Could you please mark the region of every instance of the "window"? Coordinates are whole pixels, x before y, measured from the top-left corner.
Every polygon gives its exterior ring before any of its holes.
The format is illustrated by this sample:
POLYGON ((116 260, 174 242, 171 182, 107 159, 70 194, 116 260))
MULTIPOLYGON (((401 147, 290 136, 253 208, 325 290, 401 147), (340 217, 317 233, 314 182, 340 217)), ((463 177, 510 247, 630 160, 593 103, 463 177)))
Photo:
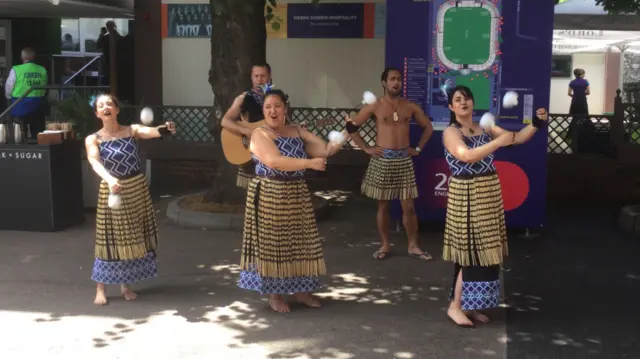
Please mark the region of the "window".
POLYGON ((105 27, 107 21, 113 20, 116 24, 117 30, 121 36, 126 36, 128 32, 129 19, 122 19, 104 18, 100 19, 92 18, 82 18, 78 19, 61 19, 62 36, 61 43, 61 50, 63 54, 87 55, 98 54, 102 52, 97 45, 97 41, 100 35, 102 27, 105 27))
POLYGON ((553 55, 552 59, 551 78, 566 78, 571 77, 572 71, 572 55, 553 55))
POLYGON ((61 19, 61 32, 62 36, 61 43, 61 51, 66 52, 80 52, 80 42, 79 19, 61 19))

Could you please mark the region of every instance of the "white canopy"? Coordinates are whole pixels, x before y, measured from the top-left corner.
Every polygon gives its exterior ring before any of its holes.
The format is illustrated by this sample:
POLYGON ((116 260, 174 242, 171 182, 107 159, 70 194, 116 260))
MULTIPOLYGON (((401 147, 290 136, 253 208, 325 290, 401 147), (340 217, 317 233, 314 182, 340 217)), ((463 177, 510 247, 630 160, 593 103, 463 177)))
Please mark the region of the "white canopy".
POLYGON ((619 31, 597 30, 565 30, 556 29, 553 35, 553 52, 557 54, 569 53, 592 52, 606 52, 611 51, 618 52, 623 51, 640 53, 640 31, 619 31))

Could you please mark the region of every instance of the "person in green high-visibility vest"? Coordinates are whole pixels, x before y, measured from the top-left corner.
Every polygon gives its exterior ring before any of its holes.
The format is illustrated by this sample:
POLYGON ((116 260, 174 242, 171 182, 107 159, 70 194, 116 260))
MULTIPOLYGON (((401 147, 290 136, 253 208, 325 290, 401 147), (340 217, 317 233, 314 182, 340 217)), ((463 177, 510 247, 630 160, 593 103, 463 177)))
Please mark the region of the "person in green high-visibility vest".
MULTIPOLYGON (((27 47, 21 51, 22 64, 13 67, 10 72, 5 87, 5 95, 12 103, 16 101, 28 91, 31 87, 38 86, 46 86, 48 83, 48 77, 47 70, 34 62, 36 54, 33 48, 27 47)), ((22 122, 23 133, 33 138, 37 138, 37 134, 45 130, 45 122, 46 90, 33 90, 11 110, 11 116, 18 119, 22 122)))

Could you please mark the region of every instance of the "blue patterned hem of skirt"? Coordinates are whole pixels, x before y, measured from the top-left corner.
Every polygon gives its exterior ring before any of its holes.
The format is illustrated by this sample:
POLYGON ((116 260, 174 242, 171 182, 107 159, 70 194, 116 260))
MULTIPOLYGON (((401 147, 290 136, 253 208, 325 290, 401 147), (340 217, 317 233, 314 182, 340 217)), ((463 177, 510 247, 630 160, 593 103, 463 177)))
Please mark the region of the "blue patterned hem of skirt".
POLYGON ((149 252, 142 258, 130 260, 114 261, 104 261, 96 258, 93 267, 92 275, 91 279, 96 282, 106 284, 131 284, 157 277, 157 267, 154 253, 149 252))
POLYGON ((256 291, 263 295, 276 294, 286 295, 295 293, 310 292, 316 291, 320 286, 319 276, 302 276, 285 278, 271 277, 262 277, 257 271, 253 265, 249 270, 244 270, 240 273, 240 277, 238 281, 238 287, 244 289, 256 291))
POLYGON ((461 302, 462 310, 466 311, 488 309, 498 307, 500 304, 500 280, 495 281, 473 282, 462 282, 462 295, 461 302))

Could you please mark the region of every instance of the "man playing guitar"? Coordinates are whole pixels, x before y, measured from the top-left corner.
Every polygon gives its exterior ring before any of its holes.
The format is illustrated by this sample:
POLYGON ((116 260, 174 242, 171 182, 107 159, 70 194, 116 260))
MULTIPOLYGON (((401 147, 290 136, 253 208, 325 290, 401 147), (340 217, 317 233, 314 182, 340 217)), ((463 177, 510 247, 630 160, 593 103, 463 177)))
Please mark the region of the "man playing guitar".
MULTIPOLYGON (((237 96, 231 106, 223 117, 221 124, 223 128, 238 135, 243 135, 250 139, 253 128, 241 125, 243 122, 254 123, 263 120, 263 105, 265 92, 271 81, 271 69, 270 65, 266 63, 253 65, 251 73, 252 88, 237 96)), ((236 185, 246 189, 251 179, 255 176, 253 160, 243 166, 239 167, 236 185)))

